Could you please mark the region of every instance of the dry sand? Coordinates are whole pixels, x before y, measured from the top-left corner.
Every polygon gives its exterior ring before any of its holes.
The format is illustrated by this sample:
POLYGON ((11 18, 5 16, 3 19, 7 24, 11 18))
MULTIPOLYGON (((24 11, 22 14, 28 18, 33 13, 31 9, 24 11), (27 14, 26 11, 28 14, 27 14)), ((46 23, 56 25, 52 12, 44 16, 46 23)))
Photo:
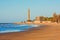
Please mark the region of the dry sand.
POLYGON ((60 24, 52 23, 47 24, 49 23, 47 23, 43 25, 42 28, 35 29, 37 28, 30 29, 27 31, 23 32, 11 33, 4 34, 0 34, 0 40, 60 40, 60 24))

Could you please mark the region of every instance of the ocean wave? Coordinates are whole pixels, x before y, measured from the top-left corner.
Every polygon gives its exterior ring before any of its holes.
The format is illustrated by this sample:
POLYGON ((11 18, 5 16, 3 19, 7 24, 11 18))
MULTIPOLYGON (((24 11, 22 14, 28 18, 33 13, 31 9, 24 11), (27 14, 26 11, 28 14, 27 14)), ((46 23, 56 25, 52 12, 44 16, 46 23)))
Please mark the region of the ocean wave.
POLYGON ((7 30, 3 31, 0 31, 0 33, 7 33, 12 32, 16 32, 25 31, 23 30, 7 30))

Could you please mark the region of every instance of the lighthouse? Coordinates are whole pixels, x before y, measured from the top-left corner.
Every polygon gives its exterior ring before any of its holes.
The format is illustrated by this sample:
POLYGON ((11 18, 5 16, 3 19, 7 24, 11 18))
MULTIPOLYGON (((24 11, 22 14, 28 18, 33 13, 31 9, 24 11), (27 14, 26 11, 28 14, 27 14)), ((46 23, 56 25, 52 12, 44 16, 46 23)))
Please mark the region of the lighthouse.
POLYGON ((31 22, 30 17, 30 8, 28 8, 27 20, 29 22, 31 22))

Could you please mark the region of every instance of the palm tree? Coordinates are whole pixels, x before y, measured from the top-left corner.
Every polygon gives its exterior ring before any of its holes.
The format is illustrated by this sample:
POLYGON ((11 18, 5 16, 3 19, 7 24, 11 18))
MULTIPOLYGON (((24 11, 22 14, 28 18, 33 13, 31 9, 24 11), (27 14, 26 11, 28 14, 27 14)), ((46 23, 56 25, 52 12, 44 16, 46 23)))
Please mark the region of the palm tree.
POLYGON ((53 15, 53 22, 58 22, 57 18, 57 14, 55 12, 53 15))
POLYGON ((53 17, 49 17, 48 20, 48 21, 52 21, 53 19, 53 17))
POLYGON ((60 22, 60 13, 58 16, 58 22, 60 22))

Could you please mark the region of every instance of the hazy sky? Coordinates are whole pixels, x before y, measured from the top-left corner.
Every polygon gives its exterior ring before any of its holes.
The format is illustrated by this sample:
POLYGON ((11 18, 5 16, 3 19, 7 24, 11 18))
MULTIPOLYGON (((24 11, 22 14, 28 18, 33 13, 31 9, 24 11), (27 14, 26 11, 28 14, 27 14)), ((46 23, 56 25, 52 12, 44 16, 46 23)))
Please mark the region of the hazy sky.
POLYGON ((30 8, 31 14, 31 19, 33 19, 37 16, 48 16, 48 17, 52 16, 52 13, 56 12, 58 15, 60 12, 60 0, 0 0, 0 23, 4 23, 8 22, 12 23, 10 22, 18 22, 23 21, 27 19, 27 14, 28 8, 30 8))

